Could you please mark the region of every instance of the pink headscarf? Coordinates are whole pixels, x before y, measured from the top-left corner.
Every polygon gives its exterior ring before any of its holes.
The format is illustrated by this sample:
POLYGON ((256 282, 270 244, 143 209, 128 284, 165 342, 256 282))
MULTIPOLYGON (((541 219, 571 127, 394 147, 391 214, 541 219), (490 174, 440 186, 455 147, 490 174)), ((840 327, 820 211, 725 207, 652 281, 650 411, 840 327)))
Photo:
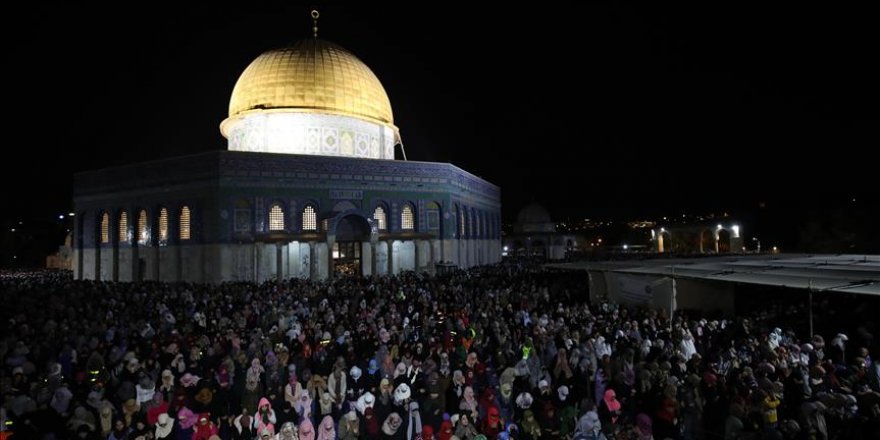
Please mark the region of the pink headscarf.
POLYGON ((269 400, 264 397, 260 399, 257 409, 254 414, 255 424, 258 432, 262 432, 263 429, 267 429, 274 435, 275 433, 274 420, 274 411, 269 400), (264 407, 268 408, 265 414, 260 410, 264 407))
POLYGON ((309 418, 304 418, 299 427, 299 440, 315 440, 315 432, 313 424, 309 418))
POLYGON ((177 416, 181 429, 186 430, 193 426, 197 421, 195 414, 189 409, 185 407, 183 407, 178 411, 177 416))
POLYGON ((331 416, 327 414, 323 419, 320 425, 317 438, 319 440, 336 440, 336 434, 333 420, 331 416))
POLYGON ((620 402, 616 398, 616 392, 612 389, 607 389, 604 394, 603 399, 607 406, 610 411, 619 411, 621 407, 620 402))

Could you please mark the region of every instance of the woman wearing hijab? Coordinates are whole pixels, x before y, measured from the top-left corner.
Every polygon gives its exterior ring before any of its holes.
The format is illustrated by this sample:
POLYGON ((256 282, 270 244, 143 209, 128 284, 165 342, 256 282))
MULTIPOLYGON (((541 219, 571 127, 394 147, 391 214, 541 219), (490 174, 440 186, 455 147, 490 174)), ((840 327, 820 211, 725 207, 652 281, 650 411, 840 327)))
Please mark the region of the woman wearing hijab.
POLYGON ((303 387, 299 382, 295 370, 290 372, 288 378, 288 382, 284 388, 284 400, 290 403, 291 405, 295 405, 300 398, 303 391, 303 387))
POLYGON ((382 436, 379 438, 390 440, 406 440, 406 431, 402 428, 403 420, 399 414, 392 412, 386 419, 382 426, 381 430, 382 436))
POLYGON ((454 427, 452 423, 449 419, 448 414, 444 414, 444 421, 440 425, 439 431, 437 432, 437 436, 439 440, 449 440, 453 437, 454 433, 454 427))
POLYGON ((647 414, 643 413, 639 413, 636 418, 636 426, 634 427, 634 431, 637 440, 653 440, 652 420, 647 414))
POLYGON ((598 440, 606 438, 602 432, 602 426, 597 412, 593 410, 589 410, 579 419, 575 435, 575 439, 579 436, 587 440, 598 440))
POLYGON ((450 414, 459 412, 459 407, 464 393, 465 385, 465 379, 461 370, 454 370, 450 385, 446 389, 446 397, 447 407, 446 409, 450 414))
POLYGON ((497 406, 492 405, 488 407, 486 418, 482 422, 480 431, 489 438, 495 438, 500 432, 504 430, 504 425, 500 415, 500 412, 497 406))
POLYGON ((621 412, 621 404, 616 398, 616 392, 612 389, 608 388, 605 392, 602 400, 599 404, 598 413, 605 429, 605 432, 613 432, 616 428, 616 424, 621 412))
POLYGON ((210 418, 210 413, 200 413, 198 423, 194 426, 194 430, 192 440, 209 440, 213 436, 218 435, 218 428, 210 418))
POLYGON ((493 387, 486 387, 483 391, 478 402, 479 418, 484 421, 488 413, 489 408, 494 407, 497 409, 498 405, 496 398, 495 392, 493 387))
POLYGON ((536 440, 540 438, 541 434, 541 428, 532 410, 530 408, 524 412, 523 419, 521 424, 522 428, 521 433, 522 440, 536 440))
POLYGON ((337 438, 336 432, 333 419, 330 415, 326 415, 319 426, 317 436, 317 440, 336 440, 337 438))
POLYGON ((193 427, 197 421, 195 414, 187 407, 183 407, 178 411, 177 418, 179 429, 176 431, 178 440, 191 440, 193 435, 193 427))
POLYGON ((235 440, 249 440, 254 438, 257 434, 256 426, 254 417, 251 416, 247 408, 243 406, 241 414, 235 417, 233 424, 233 436, 235 440))
POLYGON ((461 414, 456 429, 455 434, 459 439, 466 440, 473 440, 478 433, 470 418, 467 414, 461 414))
POLYGON ((274 426, 277 422, 277 418, 271 404, 266 397, 261 398, 255 414, 255 425, 257 432, 261 432, 265 429, 268 429, 274 436, 275 430, 274 426))
POLYGON ((171 439, 174 426, 174 420, 167 413, 159 414, 155 427, 155 440, 162 440, 171 439))
POLYGON ((310 419, 306 418, 302 420, 299 426, 299 440, 315 440, 316 436, 314 426, 310 419))
POLYGON ((126 440, 131 432, 131 429, 125 425, 125 421, 121 418, 117 418, 114 422, 113 429, 108 437, 108 440, 126 440))
POLYGON ((339 440, 357 440, 360 435, 360 429, 358 417, 356 412, 353 410, 345 414, 339 424, 338 436, 339 440))
POLYGON ((372 407, 367 407, 364 411, 364 417, 362 421, 362 425, 360 430, 361 434, 360 438, 367 439, 373 439, 378 438, 380 429, 378 420, 372 407))
POLYGON ((472 387, 470 386, 466 386, 458 408, 461 413, 470 416, 471 420, 476 420, 479 414, 479 405, 472 387))
POLYGON ((291 422, 287 422, 282 424, 281 428, 276 436, 276 440, 298 440, 298 436, 297 427, 291 422))

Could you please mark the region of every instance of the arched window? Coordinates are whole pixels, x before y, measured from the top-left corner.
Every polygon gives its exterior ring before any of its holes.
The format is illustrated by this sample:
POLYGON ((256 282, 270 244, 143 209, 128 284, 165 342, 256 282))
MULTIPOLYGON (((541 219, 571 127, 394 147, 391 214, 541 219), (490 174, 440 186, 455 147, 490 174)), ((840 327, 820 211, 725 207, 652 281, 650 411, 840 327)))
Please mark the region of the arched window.
POLYGON ((476 212, 474 216, 475 226, 474 231, 474 235, 479 238, 484 238, 482 237, 482 233, 481 226, 482 228, 481 219, 481 214, 480 212, 476 212))
POLYGON ((469 236, 473 238, 477 237, 478 231, 477 232, 478 221, 475 208, 471 208, 469 214, 469 219, 470 223, 468 224, 469 230, 469 236))
POLYGON ((159 220, 159 242, 167 242, 169 236, 169 232, 168 213, 167 209, 163 207, 160 211, 159 220))
POLYGON ((269 214, 269 231, 280 231, 285 229, 285 221, 284 216, 283 209, 280 203, 274 203, 271 207, 269 214))
POLYGON ((429 231, 435 231, 440 229, 440 205, 436 202, 428 202, 425 206, 425 229, 429 231))
POLYGON ((105 244, 110 242, 109 227, 109 214, 105 212, 102 214, 100 226, 100 243, 105 244))
POLYGON ((491 238, 491 227, 492 221, 491 217, 489 213, 484 214, 484 231, 486 238, 491 238))
POLYGON ((122 211, 119 218, 118 225, 118 239, 119 243, 129 243, 128 234, 128 223, 127 212, 122 211))
POLYGON ((465 238, 466 234, 466 220, 465 209, 459 209, 459 238, 465 238))
POLYGON ((494 219, 492 213, 487 212, 484 219, 485 223, 484 230, 485 228, 486 238, 493 239, 493 234, 492 230, 493 230, 494 219))
POLYGON ((141 210, 138 215, 137 224, 137 243, 140 245, 144 245, 148 244, 149 238, 149 234, 147 229, 147 225, 148 221, 147 214, 145 210, 141 210))
POLYGON ((245 199, 240 199, 235 203, 234 214, 234 231, 237 233, 247 233, 251 232, 252 220, 251 203, 245 199))
POLYGON ((311 205, 307 205, 303 210, 302 215, 302 227, 303 231, 317 231, 317 217, 315 208, 311 205))
POLYGON ((378 226, 378 230, 383 231, 387 230, 387 223, 386 214, 385 210, 383 206, 377 206, 374 211, 373 218, 377 222, 378 226))
POLYGON ((401 212, 401 230, 414 230, 414 215, 412 206, 408 204, 405 204, 401 212))
POLYGON ((187 240, 191 239, 191 212, 189 206, 183 206, 181 210, 180 217, 179 240, 187 240))

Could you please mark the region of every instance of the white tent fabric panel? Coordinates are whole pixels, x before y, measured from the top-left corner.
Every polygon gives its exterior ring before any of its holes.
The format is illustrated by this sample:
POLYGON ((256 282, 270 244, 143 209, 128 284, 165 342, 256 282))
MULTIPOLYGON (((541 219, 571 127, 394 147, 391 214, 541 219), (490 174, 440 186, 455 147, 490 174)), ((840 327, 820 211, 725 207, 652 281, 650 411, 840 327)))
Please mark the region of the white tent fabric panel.
POLYGON ((597 271, 646 276, 671 276, 674 270, 675 278, 786 287, 818 291, 830 291, 872 295, 880 295, 880 255, 772 255, 742 255, 717 257, 665 259, 592 263, 586 262, 548 265, 548 267, 563 269, 597 271))

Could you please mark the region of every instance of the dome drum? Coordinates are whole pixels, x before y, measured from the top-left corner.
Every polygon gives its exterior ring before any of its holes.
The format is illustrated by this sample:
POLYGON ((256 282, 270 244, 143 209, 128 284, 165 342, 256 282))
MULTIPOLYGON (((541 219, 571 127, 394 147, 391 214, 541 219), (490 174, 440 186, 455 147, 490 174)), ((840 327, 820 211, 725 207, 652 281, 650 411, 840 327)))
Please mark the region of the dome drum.
POLYGON ((392 127, 342 115, 313 112, 301 112, 293 113, 288 111, 269 110, 265 111, 251 111, 225 120, 220 129, 228 138, 228 150, 233 151, 265 152, 276 153, 316 155, 394 160, 395 133, 392 127))

